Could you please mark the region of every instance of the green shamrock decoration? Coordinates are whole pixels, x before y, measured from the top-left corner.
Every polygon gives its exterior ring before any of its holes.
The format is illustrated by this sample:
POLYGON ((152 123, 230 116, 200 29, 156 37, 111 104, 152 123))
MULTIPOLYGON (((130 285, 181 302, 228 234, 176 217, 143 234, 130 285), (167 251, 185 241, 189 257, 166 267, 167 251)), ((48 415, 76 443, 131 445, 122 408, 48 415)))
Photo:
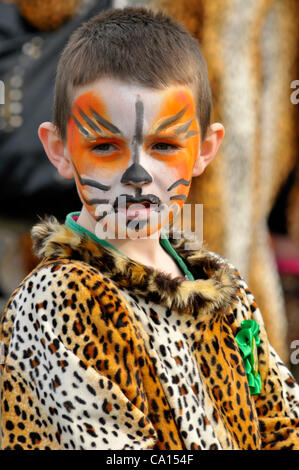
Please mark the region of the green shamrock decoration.
POLYGON ((258 323, 254 320, 245 320, 241 322, 241 329, 237 334, 235 338, 238 345, 240 349, 244 364, 245 369, 247 376, 251 395, 255 395, 260 394, 261 390, 261 379, 260 375, 258 371, 258 358, 257 349, 260 345, 260 339, 258 335, 259 331, 259 327, 258 323))

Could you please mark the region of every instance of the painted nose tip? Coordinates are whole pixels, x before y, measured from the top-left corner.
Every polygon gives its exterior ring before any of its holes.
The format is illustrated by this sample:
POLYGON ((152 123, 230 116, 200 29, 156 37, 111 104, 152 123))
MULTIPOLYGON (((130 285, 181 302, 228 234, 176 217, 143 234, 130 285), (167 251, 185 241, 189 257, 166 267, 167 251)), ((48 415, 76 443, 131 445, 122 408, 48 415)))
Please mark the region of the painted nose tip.
POLYGON ((133 163, 125 172, 122 177, 120 182, 123 184, 135 184, 150 183, 152 182, 152 178, 148 172, 139 164, 137 163, 133 163))

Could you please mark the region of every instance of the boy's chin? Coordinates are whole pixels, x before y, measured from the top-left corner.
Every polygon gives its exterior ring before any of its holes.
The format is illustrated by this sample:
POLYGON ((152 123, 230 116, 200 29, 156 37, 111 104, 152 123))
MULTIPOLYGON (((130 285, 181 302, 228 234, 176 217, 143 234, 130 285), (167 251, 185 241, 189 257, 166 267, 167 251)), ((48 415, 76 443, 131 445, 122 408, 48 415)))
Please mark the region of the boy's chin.
POLYGON ((96 237, 103 239, 130 239, 153 238, 159 238, 161 229, 168 230, 172 223, 174 218, 174 214, 179 210, 179 207, 172 207, 170 211, 167 204, 145 206, 133 204, 132 207, 118 207, 117 211, 112 210, 107 212, 97 211, 95 230, 96 237))
POLYGON ((129 217, 124 213, 119 212, 115 217, 110 218, 107 216, 102 220, 97 222, 95 228, 95 233, 98 238, 105 239, 132 239, 159 238, 162 224, 153 220, 145 214, 140 213, 137 215, 129 217))

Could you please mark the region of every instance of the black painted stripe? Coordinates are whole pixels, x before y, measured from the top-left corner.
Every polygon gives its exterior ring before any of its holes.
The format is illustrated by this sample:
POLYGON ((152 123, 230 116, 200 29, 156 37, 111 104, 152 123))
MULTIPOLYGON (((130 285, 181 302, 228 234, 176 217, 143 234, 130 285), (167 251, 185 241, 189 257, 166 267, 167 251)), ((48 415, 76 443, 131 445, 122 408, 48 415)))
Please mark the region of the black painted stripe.
POLYGON ((162 131, 165 128, 169 126, 174 123, 182 117, 185 112, 187 108, 187 106, 184 107, 184 108, 175 115, 172 116, 164 120, 157 129, 156 132, 158 133, 162 131))
POLYGON ((104 117, 99 114, 92 108, 90 108, 93 115, 97 122, 106 129, 113 133, 114 134, 122 134, 120 130, 114 125, 110 122, 105 119, 104 117))
POLYGON ((143 130, 144 110, 144 105, 142 101, 138 98, 135 104, 136 114, 136 115, 135 135, 137 143, 141 144, 143 140, 143 134, 142 136, 143 130))
POLYGON ((89 131, 83 126, 82 125, 76 117, 77 116, 73 115, 72 116, 79 130, 84 137, 91 137, 91 135, 89 131))
POLYGON ((94 123, 89 117, 90 116, 86 115, 82 109, 78 107, 79 112, 80 114, 88 125, 95 131, 100 134, 102 133, 102 132, 101 128, 94 123))
POLYGON ((174 133, 177 135, 179 135, 179 134, 187 132, 188 129, 193 121, 193 119, 189 120, 188 122, 181 125, 176 129, 174 133))
POLYGON ((198 131, 193 130, 189 130, 191 131, 187 132, 186 136, 184 137, 188 138, 192 136, 198 135, 198 131))
POLYGON ((84 186, 89 186, 94 187, 101 190, 106 191, 110 190, 111 188, 111 186, 107 186, 100 183, 91 179, 86 178, 82 178, 79 173, 76 167, 72 161, 72 163, 74 168, 77 176, 81 185, 84 186))
POLYGON ((179 200, 183 200, 185 201, 187 197, 188 196, 184 195, 180 194, 181 195, 175 195, 170 197, 170 200, 175 200, 175 199, 179 200))
POLYGON ((143 128, 144 106, 143 102, 138 97, 135 104, 136 118, 135 129, 135 133, 132 144, 133 144, 133 162, 138 164, 139 162, 139 148, 138 146, 142 144, 143 140, 143 134, 142 136, 143 128))
POLYGON ((167 190, 168 191, 169 191, 180 185, 189 186, 191 182, 191 180, 180 179, 178 180, 171 185, 167 190))
POLYGON ((87 205, 103 204, 107 204, 109 203, 109 199, 96 199, 98 198, 91 199, 89 200, 84 197, 83 198, 84 200, 87 205))

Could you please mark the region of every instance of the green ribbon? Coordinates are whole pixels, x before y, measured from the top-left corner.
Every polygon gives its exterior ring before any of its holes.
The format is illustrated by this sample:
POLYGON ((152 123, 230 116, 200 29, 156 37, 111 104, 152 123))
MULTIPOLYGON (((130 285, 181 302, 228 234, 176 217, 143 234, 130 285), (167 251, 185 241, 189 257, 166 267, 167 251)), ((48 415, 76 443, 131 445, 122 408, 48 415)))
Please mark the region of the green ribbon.
MULTIPOLYGON (((80 212, 76 211, 76 212, 69 213, 66 217, 65 223, 68 227, 84 236, 88 235, 91 239, 104 246, 115 250, 117 252, 123 256, 128 257, 111 244, 104 239, 98 238, 95 234, 79 225, 73 218, 75 216, 79 216, 80 212)), ((166 250, 178 265, 189 280, 195 280, 193 275, 188 269, 185 263, 172 246, 167 236, 161 230, 161 237, 159 241, 161 246, 166 250)))
POLYGON ((235 339, 240 349, 242 356, 250 390, 251 395, 255 395, 260 394, 261 390, 261 379, 260 375, 258 371, 258 358, 257 349, 260 345, 260 339, 258 335, 259 331, 259 324, 254 320, 245 320, 241 322, 241 327, 240 331, 236 335, 235 339))

